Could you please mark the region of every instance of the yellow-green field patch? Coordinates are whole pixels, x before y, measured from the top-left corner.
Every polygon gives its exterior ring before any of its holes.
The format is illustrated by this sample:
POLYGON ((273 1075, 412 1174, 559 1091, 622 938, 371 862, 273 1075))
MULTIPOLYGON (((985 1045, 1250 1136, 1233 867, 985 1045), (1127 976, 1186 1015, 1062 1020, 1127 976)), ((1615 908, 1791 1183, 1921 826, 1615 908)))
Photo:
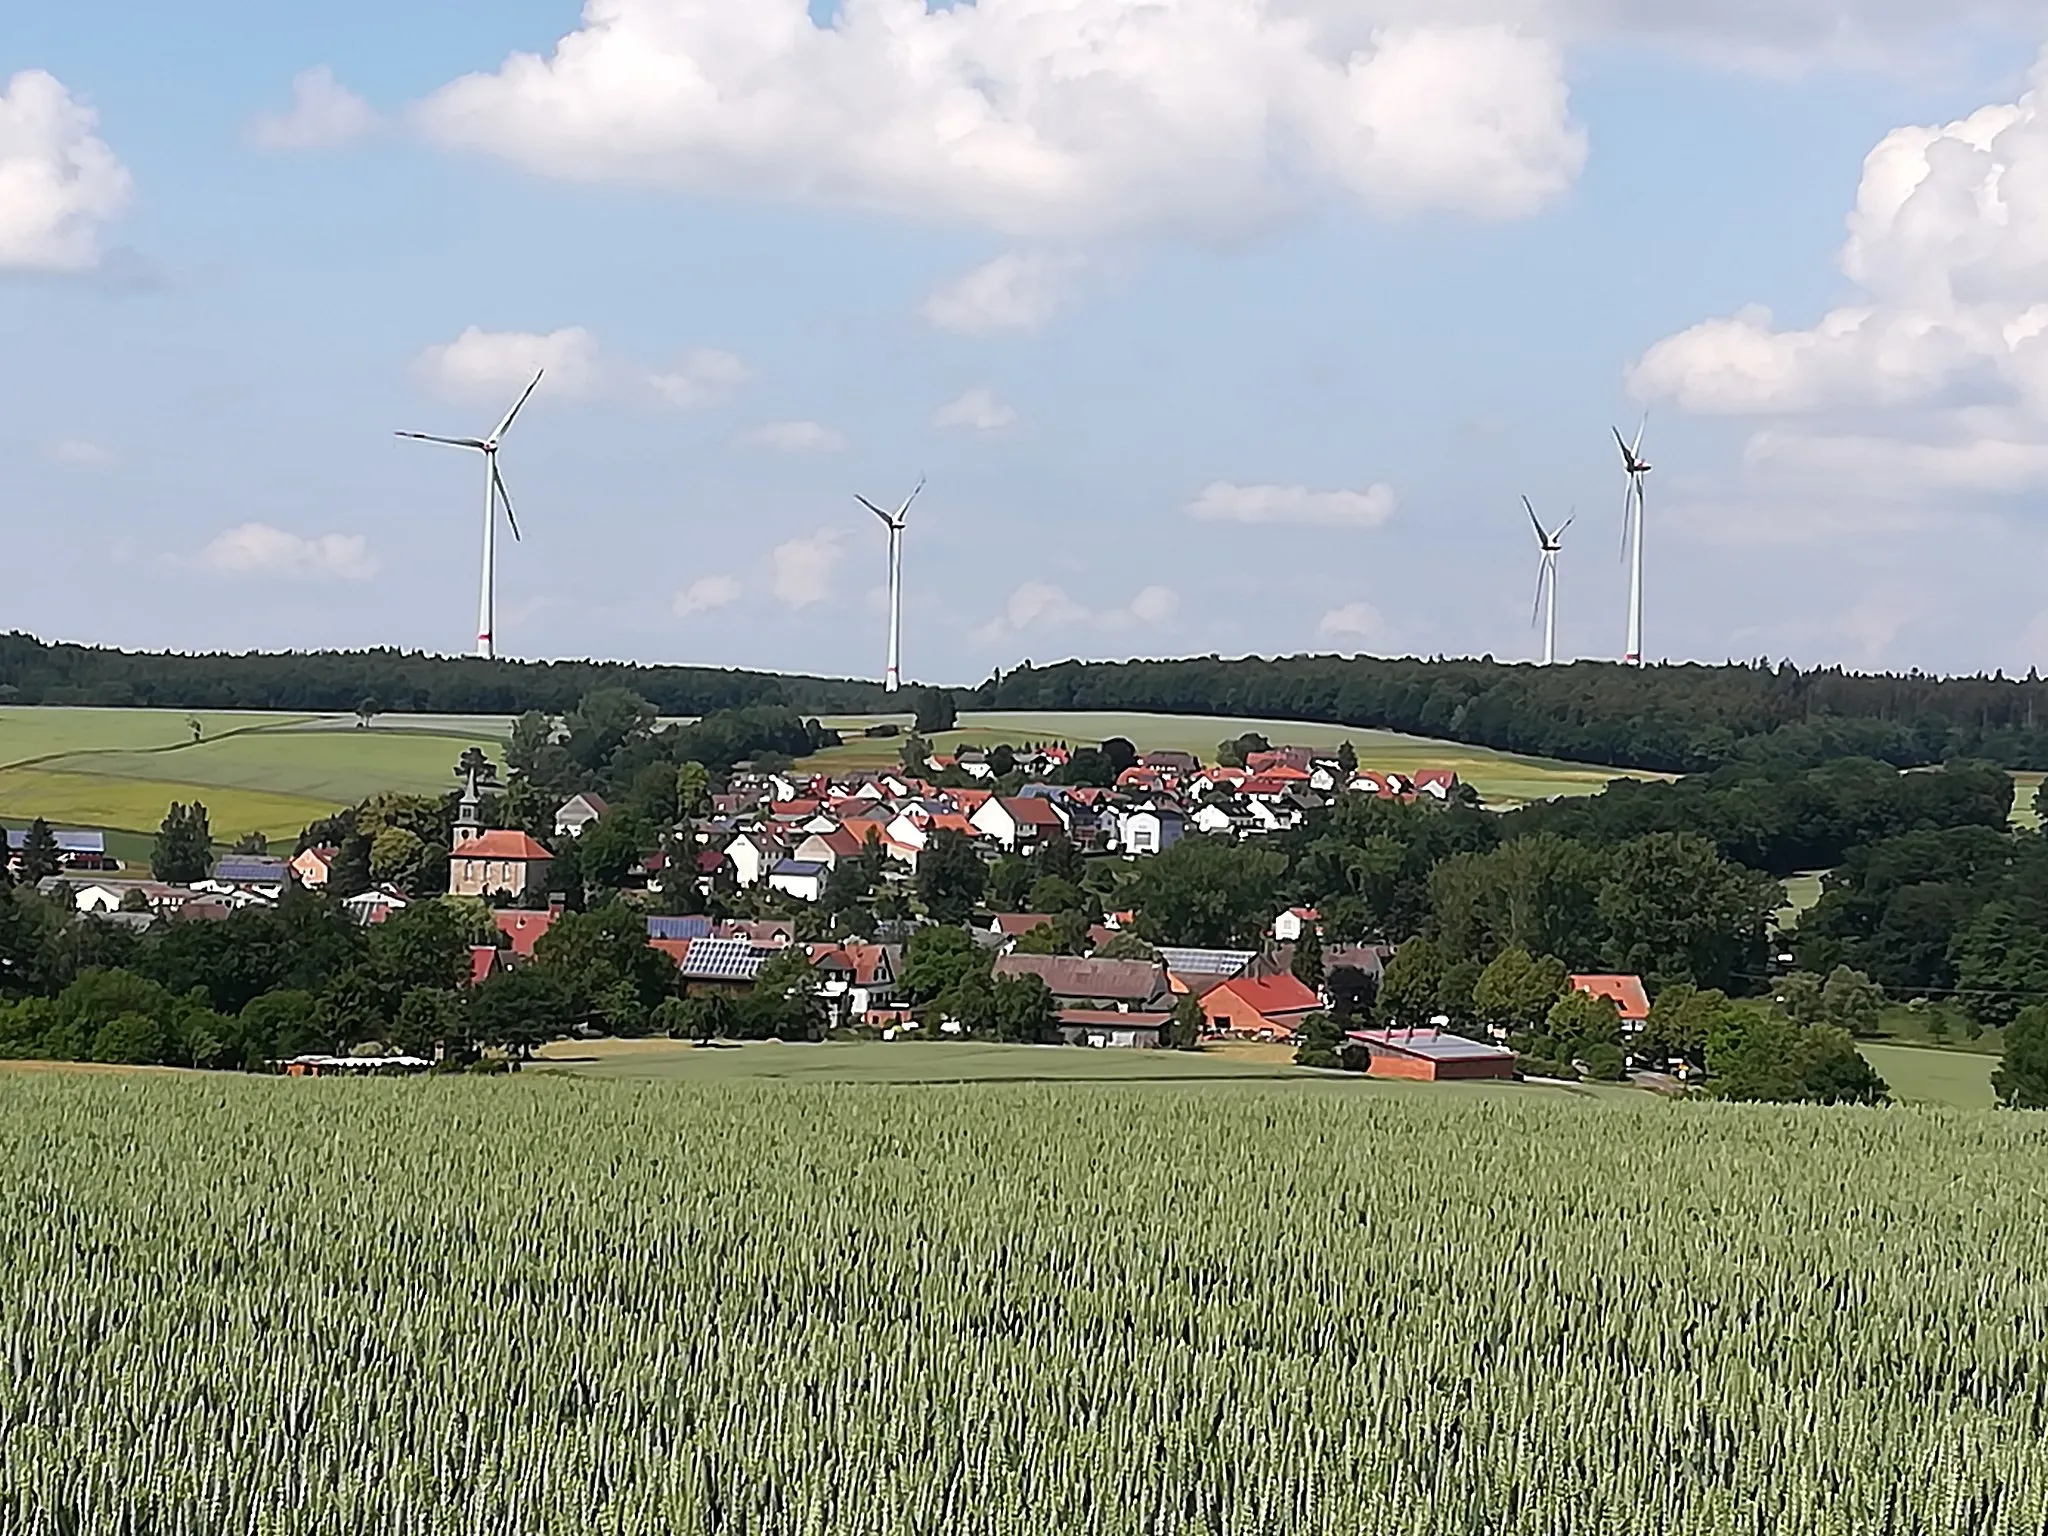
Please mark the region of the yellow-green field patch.
POLYGON ((56 825, 115 829, 153 834, 171 802, 201 800, 208 806, 211 831, 217 841, 232 841, 252 831, 260 831, 273 841, 293 841, 307 824, 333 813, 343 802, 250 789, 119 778, 38 768, 0 768, 0 818, 21 822, 40 817, 56 825))
MULTIPOLYGON (((407 729, 374 728, 367 730, 259 730, 228 736, 164 753, 109 752, 82 754, 53 760, 51 767, 88 774, 144 779, 171 773, 186 783, 242 788, 351 803, 382 790, 438 795, 454 787, 453 766, 467 746, 491 743, 492 737, 433 734, 407 729)), ((489 753, 502 764, 502 750, 489 753)))
POLYGON ((72 753, 102 751, 144 751, 190 745, 192 738, 190 723, 196 719, 205 737, 262 726, 292 725, 311 718, 301 713, 192 712, 176 710, 0 706, 0 767, 72 753))
POLYGON ((1886 1081, 1894 1099, 1901 1103, 1943 1105, 1966 1109, 1992 1108, 1996 1103, 1990 1077, 2000 1058, 1993 1055, 1907 1046, 1859 1042, 1858 1049, 1886 1081))

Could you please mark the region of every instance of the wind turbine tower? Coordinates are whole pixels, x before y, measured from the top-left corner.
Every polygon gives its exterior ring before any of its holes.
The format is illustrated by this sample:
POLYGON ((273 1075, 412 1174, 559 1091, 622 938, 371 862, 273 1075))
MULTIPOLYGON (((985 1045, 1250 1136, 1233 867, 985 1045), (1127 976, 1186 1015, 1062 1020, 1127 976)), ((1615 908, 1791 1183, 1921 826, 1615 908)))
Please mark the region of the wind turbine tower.
POLYGON ((1645 483, 1652 466, 1641 457, 1641 445, 1647 421, 1645 416, 1632 445, 1614 428, 1614 436, 1621 453, 1627 479, 1625 501, 1624 542, 1632 556, 1627 647, 1624 659, 1626 664, 1640 666, 1642 662, 1643 547, 1645 483))
POLYGON ((1558 555, 1561 549, 1562 537, 1575 518, 1569 516, 1554 532, 1546 532, 1525 495, 1523 501, 1539 543, 1539 570, 1532 616, 1532 626, 1540 615, 1544 615, 1544 639, 1543 662, 1545 666, 1554 666, 1556 659, 1557 583, 1558 555))
POLYGON ((880 519, 889 531, 889 625, 885 693, 894 694, 900 690, 901 595, 901 566, 902 542, 907 513, 927 482, 922 478, 893 514, 856 493, 856 500, 880 519))
POLYGON ((541 380, 544 370, 538 372, 517 401, 487 438, 453 438, 415 432, 397 432, 398 437, 441 444, 479 452, 484 458, 486 470, 486 494, 483 525, 482 570, 476 654, 484 659, 494 658, 495 596, 495 534, 497 509, 500 503, 515 541, 520 538, 512 504, 498 467, 497 455, 501 440, 541 380))

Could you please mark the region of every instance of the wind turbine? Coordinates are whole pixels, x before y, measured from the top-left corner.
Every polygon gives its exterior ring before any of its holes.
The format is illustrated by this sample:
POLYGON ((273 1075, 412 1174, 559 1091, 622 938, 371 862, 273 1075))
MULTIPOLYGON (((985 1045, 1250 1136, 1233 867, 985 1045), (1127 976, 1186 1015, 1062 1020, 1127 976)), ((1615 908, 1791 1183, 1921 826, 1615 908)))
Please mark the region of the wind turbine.
POLYGON ((1564 533, 1575 519, 1572 515, 1553 532, 1546 532, 1536 515, 1528 498, 1524 495, 1523 500, 1539 543, 1540 556, 1535 602, 1532 608, 1532 626, 1542 611, 1547 590, 1548 600, 1543 659, 1544 666, 1555 665, 1556 656, 1557 580, 1557 559, 1564 533))
POLYGON ((415 432, 397 432, 399 437, 457 447, 482 453, 486 467, 486 501, 483 528, 482 572, 476 655, 486 659, 494 658, 495 576, 495 534, 497 506, 501 503, 515 542, 520 538, 513 507, 497 464, 497 453, 503 437, 544 376, 541 369, 487 439, 453 438, 415 432))
POLYGON ((1632 553, 1628 631, 1625 664, 1640 666, 1642 662, 1643 547, 1645 482, 1652 466, 1641 457, 1640 451, 1647 420, 1646 415, 1632 444, 1624 438, 1616 427, 1614 436, 1621 453, 1628 482, 1625 495, 1623 540, 1625 548, 1632 553))
POLYGON ((921 477, 915 488, 892 515, 863 496, 856 494, 856 500, 880 519, 889 531, 889 629, 885 692, 891 694, 900 690, 901 586, 901 552, 907 513, 927 482, 921 477))

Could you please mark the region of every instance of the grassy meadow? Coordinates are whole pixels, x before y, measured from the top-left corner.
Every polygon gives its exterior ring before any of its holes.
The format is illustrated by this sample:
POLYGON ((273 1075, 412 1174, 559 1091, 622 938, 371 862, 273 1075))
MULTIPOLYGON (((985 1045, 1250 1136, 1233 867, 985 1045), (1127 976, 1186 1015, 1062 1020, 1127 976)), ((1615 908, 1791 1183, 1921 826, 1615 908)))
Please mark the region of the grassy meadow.
POLYGON ((452 766, 465 748, 477 743, 498 756, 510 722, 494 717, 383 716, 369 729, 358 728, 353 716, 14 706, 0 708, 0 820, 16 826, 38 817, 60 825, 107 829, 111 849, 126 860, 138 857, 172 801, 204 801, 216 839, 225 844, 256 830, 276 841, 292 841, 305 825, 380 790, 438 794, 453 784, 452 766))
POLYGON ((1716 1106, 1656 1100, 1199 1083, 619 1083, 560 1076, 349 1081, 50 1073, 0 1075, 0 1297, 13 1367, 0 1375, 0 1529, 64 1531, 516 1531, 535 1536, 807 1532, 869 1536, 1356 1536, 1701 1536, 1761 1532, 2035 1536, 2048 1524, 2048 1240, 2035 1210, 2048 1174, 2048 1115, 1716 1106))

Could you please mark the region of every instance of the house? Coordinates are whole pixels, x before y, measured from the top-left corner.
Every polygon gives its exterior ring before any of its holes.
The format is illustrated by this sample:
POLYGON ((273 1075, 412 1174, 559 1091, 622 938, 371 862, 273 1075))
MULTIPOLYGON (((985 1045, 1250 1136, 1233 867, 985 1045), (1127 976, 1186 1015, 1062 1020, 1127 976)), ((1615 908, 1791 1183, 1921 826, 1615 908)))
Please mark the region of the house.
POLYGON ((709 917, 698 915, 681 915, 677 916, 649 915, 645 920, 649 938, 663 940, 687 940, 712 937, 713 921, 709 917))
POLYGON ((1638 1033, 1645 1027, 1650 1013, 1650 1001, 1640 976, 1617 974, 1575 974, 1567 978, 1571 987, 1588 995, 1607 998, 1614 1003, 1625 1033, 1638 1033))
POLYGON ((289 873, 300 885, 310 890, 323 889, 329 881, 334 863, 338 856, 338 848, 323 845, 302 850, 289 861, 289 873))
POLYGON ((132 893, 140 892, 150 912, 173 912, 193 896, 191 889, 149 881, 99 881, 82 884, 68 881, 63 876, 51 876, 38 883, 39 894, 50 895, 61 885, 66 889, 76 910, 85 914, 108 915, 123 911, 123 901, 132 893))
POLYGON ((1369 1076, 1424 1081, 1511 1080, 1515 1075, 1515 1053, 1504 1047, 1480 1042, 1433 1028, 1351 1031, 1346 1039, 1369 1052, 1369 1076))
POLYGON ((1119 843, 1125 852, 1139 856, 1148 856, 1162 852, 1179 841, 1186 829, 1187 819, 1182 813, 1170 806, 1150 805, 1125 812, 1120 819, 1118 833, 1119 843))
POLYGON ((517 898, 545 890, 553 856, 546 847, 522 831, 506 829, 483 831, 473 826, 457 824, 455 845, 450 858, 450 895, 488 898, 502 894, 517 898))
POLYGON ((406 1054, 340 1057, 324 1055, 307 1054, 292 1058, 284 1064, 284 1075, 296 1077, 314 1077, 329 1075, 413 1074, 430 1070, 433 1064, 424 1058, 406 1054))
MULTIPOLYGON (((96 829, 51 829, 60 868, 93 871, 117 870, 120 863, 106 854, 104 832, 96 829)), ((10 861, 25 849, 29 828, 10 828, 6 831, 10 861)))
POLYGON ((477 945, 470 948, 470 961, 466 985, 474 987, 505 969, 504 952, 494 945, 477 945))
POLYGON ((827 866, 819 862, 785 858, 770 867, 767 880, 770 889, 807 902, 816 902, 821 900, 829 870, 827 866))
POLYGON ((785 947, 794 940, 794 925, 788 920, 729 920, 715 924, 712 937, 722 940, 739 940, 754 948, 767 950, 785 947))
POLYGON ((1200 994, 1203 1008, 1213 1029, 1246 1039, 1290 1041, 1304 1018, 1323 1007, 1319 995, 1290 973, 1267 977, 1235 976, 1200 994))
POLYGON ((1166 967, 1171 985, 1176 993, 1193 993, 1199 997, 1222 982, 1246 974, 1258 956, 1254 951, 1165 946, 1157 949, 1162 964, 1166 967))
POLYGON ((1166 1013, 1142 1013, 1082 1008, 1060 1009, 1057 1028, 1064 1044, 1100 1048, 1157 1049, 1171 1015, 1166 1013))
POLYGON ((835 825, 830 831, 813 833, 797 844, 791 856, 795 861, 819 863, 829 872, 845 862, 857 862, 862 852, 862 841, 845 827, 835 825))
POLYGON ((1147 753, 1140 758, 1137 766, 1162 774, 1184 777, 1196 774, 1201 768, 1199 760, 1194 754, 1175 750, 1162 750, 1147 753))
MULTIPOLYGON (((393 912, 402 910, 410 904, 403 896, 387 888, 377 888, 346 898, 341 904, 358 925, 371 926, 385 922, 393 912)), ((203 903, 187 902, 179 910, 179 917, 206 915, 195 910, 203 903)))
POLYGON ((657 946, 672 953, 671 944, 687 945, 678 963, 683 981, 716 985, 718 990, 752 985, 769 953, 742 938, 715 937, 683 941, 657 941, 657 946))
POLYGON ((977 807, 969 819, 975 831, 992 839, 1008 852, 1029 852, 1054 835, 1065 835, 1067 823, 1055 802, 1041 797, 990 796, 977 807))
POLYGON ((1028 932, 1051 923, 1055 920, 1050 914, 1028 913, 993 913, 986 931, 1006 944, 1011 943, 1028 932))
POLYGON ((514 954, 523 959, 533 959, 536 945, 561 914, 561 910, 552 908, 546 911, 500 910, 492 914, 495 925, 508 941, 514 954))
POLYGON ((1249 814, 1243 804, 1227 796, 1208 799, 1195 813, 1192 823, 1195 830, 1207 835, 1229 835, 1241 838, 1265 828, 1249 814))
POLYGON ((1456 771, 1445 769, 1422 769, 1415 773, 1412 780, 1413 790, 1419 797, 1425 795, 1440 801, 1448 801, 1461 785, 1456 771))
POLYGON ((1291 944, 1299 941, 1305 929, 1314 927, 1319 929, 1320 915, 1316 909, 1308 907, 1294 907, 1283 912, 1274 920, 1271 931, 1275 941, 1291 944))
POLYGON ((894 998, 902 960, 901 950, 888 945, 849 941, 837 944, 814 944, 808 947, 812 965, 822 976, 820 994, 835 1011, 849 1018, 862 1018, 874 1007, 885 1005, 894 998))
POLYGON ((1245 767, 1255 775, 1281 770, 1305 779, 1310 775, 1314 761, 1313 749, 1302 746, 1282 746, 1268 750, 1251 752, 1245 759, 1245 767))
POLYGON ((593 793, 577 793, 557 808, 554 818, 554 828, 557 836, 580 837, 586 828, 606 814, 608 807, 603 798, 593 793))
POLYGON ((992 967, 995 977, 1034 975, 1044 981, 1056 1001, 1064 1005, 1093 1006, 1123 1013, 1166 1011, 1173 999, 1163 965, 1143 960, 1109 960, 1012 954, 997 957, 992 967))
POLYGON ((259 855, 229 854, 217 859, 211 879, 217 885, 254 887, 281 890, 290 880, 290 865, 282 858, 259 855))
POLYGON ((760 829, 743 833, 733 839, 724 850, 725 860, 732 866, 736 883, 743 889, 762 883, 775 863, 788 856, 788 849, 779 839, 760 829))

